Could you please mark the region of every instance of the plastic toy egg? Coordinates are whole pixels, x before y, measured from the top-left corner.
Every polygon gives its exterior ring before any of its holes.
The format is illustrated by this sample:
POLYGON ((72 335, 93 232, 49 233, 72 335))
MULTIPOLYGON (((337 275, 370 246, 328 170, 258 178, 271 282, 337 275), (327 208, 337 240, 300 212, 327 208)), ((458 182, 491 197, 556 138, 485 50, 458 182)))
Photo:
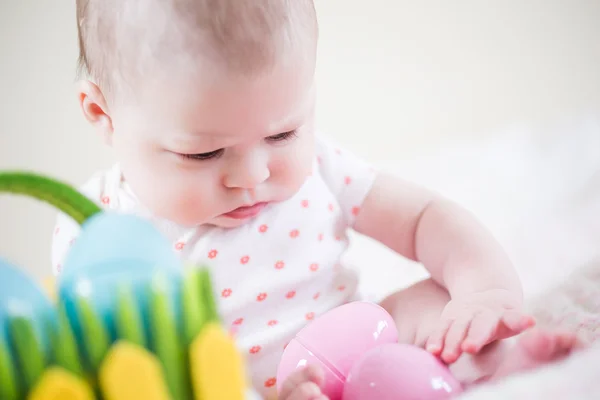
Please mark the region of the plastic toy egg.
POLYGON ((49 299, 44 293, 42 287, 38 285, 18 267, 9 263, 6 260, 0 259, 0 325, 8 318, 18 316, 36 322, 36 329, 42 330, 46 328, 45 324, 54 321, 55 316, 53 307, 49 299))
POLYGON ((364 302, 354 302, 336 308, 319 317, 302 329, 288 345, 285 350, 280 363, 277 376, 278 388, 280 390, 287 377, 297 369, 315 364, 320 366, 325 372, 325 380, 322 390, 330 399, 340 399, 343 391, 345 381, 355 362, 368 351, 384 344, 396 343, 398 339, 398 333, 394 322, 390 315, 382 308, 374 303, 364 302))
POLYGON ((179 275, 181 264, 165 237, 160 233, 152 223, 137 216, 113 213, 101 213, 92 217, 83 224, 80 236, 76 239, 67 255, 60 278, 60 287, 65 287, 85 276, 93 276, 99 279, 110 276, 119 276, 128 280, 138 279, 142 276, 150 276, 157 271, 168 273, 173 276, 179 275))
POLYGON ((50 341, 46 333, 49 328, 54 328, 56 321, 56 316, 49 300, 44 294, 41 288, 17 267, 5 261, 0 258, 0 399, 16 397, 20 389, 18 380, 20 375, 23 384, 27 388, 31 387, 42 374, 48 360, 52 354, 50 341))
POLYGON ((343 394, 343 400, 368 400, 372 399, 385 400, 443 400, 455 397, 462 391, 460 384, 452 375, 446 365, 430 353, 418 347, 400 344, 385 344, 366 352, 354 365, 347 378, 343 394))
MULTIPOLYGON (((102 213, 93 217, 82 226, 82 231, 67 255, 58 283, 60 296, 67 303, 71 303, 75 297, 88 298, 99 313, 104 314, 109 310, 115 309, 120 287, 128 286, 133 288, 136 299, 146 300, 148 287, 156 280, 157 274, 164 277, 159 283, 166 286, 167 291, 178 285, 181 279, 181 263, 164 236, 148 221, 133 215, 125 215, 113 213, 102 213)), ((175 302, 174 293, 169 293, 175 302)))
MULTIPOLYGON (((92 217, 82 225, 81 233, 72 246, 64 261, 62 273, 58 281, 58 292, 75 335, 81 343, 89 343, 92 336, 101 337, 94 342, 106 344, 101 349, 106 349, 109 342, 134 328, 141 339, 135 342, 144 345, 152 335, 149 316, 164 316, 164 320, 176 321, 177 325, 174 329, 179 330, 181 318, 180 311, 181 263, 165 237, 148 221, 137 216, 112 213, 101 213, 92 217), (140 317, 137 321, 130 320, 126 313, 132 307, 140 317), (92 327, 102 328, 97 333, 92 327)), ((95 358, 90 363, 95 369, 104 353, 94 349, 95 358)))

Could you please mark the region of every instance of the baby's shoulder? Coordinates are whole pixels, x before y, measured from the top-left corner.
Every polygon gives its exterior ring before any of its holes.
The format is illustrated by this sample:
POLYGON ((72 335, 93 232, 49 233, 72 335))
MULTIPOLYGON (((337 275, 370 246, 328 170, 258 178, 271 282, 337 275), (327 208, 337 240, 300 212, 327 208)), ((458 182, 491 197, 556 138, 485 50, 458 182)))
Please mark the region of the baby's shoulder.
MULTIPOLYGON (((60 211, 57 213, 52 240, 52 265, 54 274, 58 274, 61 270, 64 259, 72 244, 80 234, 81 228, 79 224, 68 215, 60 211)), ((77 190, 92 201, 103 208, 109 207, 106 195, 107 191, 107 185, 116 167, 111 168, 103 171, 94 172, 82 185, 75 185, 77 190)))
POLYGON ((377 173, 376 169, 366 160, 358 156, 348 149, 339 146, 332 140, 323 136, 317 138, 316 153, 316 170, 320 178, 324 181, 331 192, 339 199, 343 201, 347 200, 352 203, 361 203, 365 196, 371 188, 377 173))
POLYGON ((341 146, 332 139, 326 136, 320 135, 316 139, 315 151, 318 170, 326 179, 334 178, 341 175, 344 179, 348 176, 352 174, 372 175, 374 168, 367 160, 359 156, 349 149, 341 146))
POLYGON ((78 190, 87 197, 101 206, 101 207, 106 208, 110 205, 112 197, 121 189, 122 179, 121 169, 118 164, 115 164, 108 168, 94 172, 83 184, 79 185, 78 190))

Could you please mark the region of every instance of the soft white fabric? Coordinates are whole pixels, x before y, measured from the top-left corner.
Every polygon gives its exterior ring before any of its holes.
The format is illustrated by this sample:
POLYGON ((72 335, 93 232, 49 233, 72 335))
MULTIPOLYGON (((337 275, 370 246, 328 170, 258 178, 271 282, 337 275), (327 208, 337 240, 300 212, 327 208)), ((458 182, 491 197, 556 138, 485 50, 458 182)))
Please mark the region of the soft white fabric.
MULTIPOLYGON (((354 272, 341 266, 341 258, 350 243, 347 235, 374 180, 375 172, 370 166, 347 152, 319 140, 313 173, 294 197, 285 202, 269 205, 258 217, 239 228, 225 229, 214 227, 185 228, 163 220, 152 219, 137 202, 135 197, 122 178, 118 165, 106 173, 95 175, 82 189, 85 194, 108 209, 120 212, 135 213, 151 218, 172 243, 174 251, 187 261, 210 268, 218 300, 218 305, 225 323, 237 338, 242 351, 246 354, 252 375, 253 384, 265 395, 274 392, 276 369, 284 347, 297 331, 316 316, 346 302, 356 295, 358 280, 354 272)), ((57 274, 71 242, 77 237, 79 229, 68 217, 60 214, 54 237, 53 264, 57 274)))
POLYGON ((598 372, 600 368, 600 346, 596 345, 585 351, 577 353, 561 362, 556 364, 550 364, 529 372, 512 376, 508 379, 475 388, 461 396, 456 400, 504 400, 508 399, 523 400, 531 400, 535 399, 546 400, 598 400, 600 392, 600 383, 598 379, 598 372))
POLYGON ((590 346, 574 353, 563 361, 553 364, 549 364, 525 373, 512 375, 503 380, 487 384, 472 390, 460 397, 461 400, 530 399, 560 400, 567 399, 593 400, 599 398, 600 386, 598 379, 598 371, 600 371, 600 322, 600 260, 578 268, 562 283, 541 294, 528 302, 528 307, 537 318, 539 326, 578 333, 583 343, 590 346))

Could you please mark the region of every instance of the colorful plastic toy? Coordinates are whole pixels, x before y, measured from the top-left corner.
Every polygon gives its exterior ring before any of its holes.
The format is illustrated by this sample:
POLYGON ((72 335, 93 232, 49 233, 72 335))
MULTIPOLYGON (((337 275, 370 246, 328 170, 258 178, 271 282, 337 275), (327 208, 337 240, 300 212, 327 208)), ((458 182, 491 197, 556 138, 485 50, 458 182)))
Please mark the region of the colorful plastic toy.
POLYGON ((207 270, 200 268, 184 269, 167 242, 151 224, 139 218, 105 212, 70 186, 39 175, 24 173, 2 173, 0 177, 0 191, 32 196, 56 206, 82 225, 82 231, 68 255, 57 283, 56 299, 53 303, 39 286, 8 262, 0 260, 0 399, 5 400, 137 400, 200 400, 245 399, 247 394, 244 362, 233 341, 221 327, 207 270))
POLYGON ((286 348, 281 360, 277 376, 278 390, 287 377, 297 369, 313 364, 321 366, 325 372, 324 394, 332 400, 436 400, 449 399, 461 393, 461 386, 441 361, 431 354, 415 346, 402 345, 397 342, 398 336, 394 321, 386 311, 376 304, 364 302, 353 302, 334 309, 316 319, 299 332, 286 348))

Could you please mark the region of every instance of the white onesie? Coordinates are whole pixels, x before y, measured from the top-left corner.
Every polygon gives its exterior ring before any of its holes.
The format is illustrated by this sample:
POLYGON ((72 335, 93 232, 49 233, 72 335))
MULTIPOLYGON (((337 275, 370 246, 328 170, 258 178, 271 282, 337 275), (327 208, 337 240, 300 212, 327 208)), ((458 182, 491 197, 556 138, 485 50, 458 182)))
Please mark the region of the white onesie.
MULTIPOLYGON (((123 179, 118 165, 107 171, 93 176, 81 189, 83 193, 107 209, 128 213, 134 213, 151 219, 173 244, 173 249, 189 262, 210 267, 218 302, 218 307, 224 322, 235 336, 241 349, 246 355, 254 386, 264 396, 273 396, 276 384, 275 376, 278 363, 286 344, 306 323, 321 314, 352 299, 357 290, 357 276, 341 265, 341 257, 349 245, 347 235, 374 180, 375 171, 360 159, 319 139, 313 173, 295 196, 285 202, 267 206, 259 216, 242 227, 231 229, 212 227, 185 228, 147 215, 123 179)), ((55 273, 60 273, 61 264, 70 245, 80 229, 71 219, 61 214, 55 229, 52 258, 55 273)))

